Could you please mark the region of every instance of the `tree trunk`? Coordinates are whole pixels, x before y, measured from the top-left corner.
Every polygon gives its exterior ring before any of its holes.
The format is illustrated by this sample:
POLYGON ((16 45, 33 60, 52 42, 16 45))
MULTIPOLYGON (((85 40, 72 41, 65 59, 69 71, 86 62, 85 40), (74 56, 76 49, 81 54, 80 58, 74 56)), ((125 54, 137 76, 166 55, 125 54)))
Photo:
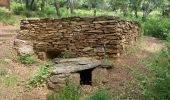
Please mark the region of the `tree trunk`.
POLYGON ((45 6, 48 6, 48 0, 43 1, 45 2, 45 6))
POLYGON ((10 2, 10 0, 8 0, 8 7, 9 11, 11 11, 10 2))
POLYGON ((144 11, 143 13, 142 20, 144 23, 147 19, 148 14, 147 11, 144 11))
POLYGON ((33 10, 33 8, 34 0, 32 0, 30 5, 30 9, 33 10))
POLYGON ((71 14, 75 13, 74 12, 74 1, 72 0, 66 0, 68 1, 68 5, 70 9, 71 14))
POLYGON ((58 17, 61 17, 61 14, 59 8, 60 8, 59 1, 57 0, 55 0, 54 4, 56 11, 58 17))
POLYGON ((138 12, 139 11, 135 10, 135 17, 138 18, 138 12))
POLYGON ((94 16, 96 16, 96 8, 94 8, 94 16))
POLYGON ((26 9, 29 9, 29 0, 26 0, 26 9))
POLYGON ((96 16, 96 12, 97 12, 96 8, 96 4, 97 4, 96 0, 94 0, 92 6, 92 7, 94 10, 94 16, 96 16))
POLYGON ((43 11, 45 6, 45 2, 46 1, 42 0, 41 7, 41 11, 43 11))
POLYGON ((124 6, 122 10, 123 10, 123 15, 125 18, 128 14, 128 10, 127 6, 124 6))

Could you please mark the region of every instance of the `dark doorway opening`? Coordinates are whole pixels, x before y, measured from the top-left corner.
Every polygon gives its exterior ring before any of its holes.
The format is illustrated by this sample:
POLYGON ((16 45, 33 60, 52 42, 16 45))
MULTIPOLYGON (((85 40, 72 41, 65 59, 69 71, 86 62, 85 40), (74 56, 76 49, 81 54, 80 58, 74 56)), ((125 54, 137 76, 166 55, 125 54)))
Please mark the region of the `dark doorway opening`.
POLYGON ((57 51, 48 51, 47 50, 46 55, 48 59, 53 59, 58 58, 61 54, 61 52, 57 51))
POLYGON ((88 70, 84 70, 80 72, 80 84, 83 85, 92 85, 92 70, 94 69, 86 69, 88 70))

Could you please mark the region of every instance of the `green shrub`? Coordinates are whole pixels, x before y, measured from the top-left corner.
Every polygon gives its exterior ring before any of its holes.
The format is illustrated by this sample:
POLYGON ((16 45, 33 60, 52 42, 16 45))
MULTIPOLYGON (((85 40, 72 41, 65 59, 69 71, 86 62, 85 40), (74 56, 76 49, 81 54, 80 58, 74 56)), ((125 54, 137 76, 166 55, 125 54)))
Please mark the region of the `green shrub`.
POLYGON ((162 53, 152 55, 150 59, 148 60, 147 67, 148 67, 153 71, 154 75, 151 81, 151 84, 148 84, 146 88, 147 88, 150 94, 148 95, 150 96, 156 100, 170 100, 170 94, 169 96, 170 92, 170 50, 165 50, 161 52, 162 53))
POLYGON ((34 76, 28 80, 26 84, 28 88, 31 88, 36 87, 44 83, 44 81, 45 83, 47 79, 51 73, 53 65, 51 64, 48 64, 44 65, 39 68, 34 76))
POLYGON ((107 92, 109 91, 103 90, 99 90, 97 91, 91 95, 91 96, 86 99, 87 100, 112 100, 112 96, 107 92))
POLYGON ((58 92, 54 92, 51 94, 47 96, 47 100, 80 100, 81 93, 80 88, 80 86, 76 86, 73 84, 72 83, 72 82, 67 79, 66 80, 66 86, 64 88, 60 88, 62 89, 58 92))
POLYGON ((13 11, 14 14, 19 15, 24 11, 24 8, 22 4, 14 2, 11 3, 11 4, 13 11))
POLYGON ((5 85, 9 87, 13 87, 18 85, 17 84, 21 82, 21 79, 18 75, 7 73, 7 75, 3 76, 0 77, 0 83, 5 85))
POLYGON ((32 11, 25 9, 26 10, 22 11, 22 15, 27 17, 30 18, 28 17, 33 17, 34 16, 35 18, 35 14, 36 15, 34 11, 32 11))
POLYGON ((152 19, 148 19, 143 25, 143 30, 145 35, 148 35, 156 37, 162 39, 166 39, 170 37, 170 19, 166 18, 160 18, 158 19, 154 18, 150 18, 152 19))
POLYGON ((56 12, 55 8, 51 6, 49 6, 45 7, 45 9, 43 11, 44 14, 48 16, 56 16, 56 12))
POLYGON ((156 77, 154 81, 154 85, 152 86, 154 86, 152 90, 152 93, 155 99, 160 100, 170 100, 170 94, 169 96, 170 92, 170 51, 164 50, 166 51, 161 52, 161 54, 155 58, 154 62, 155 63, 151 66, 155 68, 152 69, 155 70, 156 74, 155 75, 156 77))
POLYGON ((8 24, 12 25, 16 23, 18 20, 16 17, 11 14, 10 14, 5 10, 7 9, 0 8, 0 22, 4 24, 8 24))
POLYGON ((44 12, 40 11, 35 13, 37 14, 36 15, 41 18, 42 17, 47 17, 47 16, 44 12))
POLYGON ((27 55, 20 55, 18 58, 19 61, 23 64, 33 64, 37 63, 37 61, 33 56, 27 55))

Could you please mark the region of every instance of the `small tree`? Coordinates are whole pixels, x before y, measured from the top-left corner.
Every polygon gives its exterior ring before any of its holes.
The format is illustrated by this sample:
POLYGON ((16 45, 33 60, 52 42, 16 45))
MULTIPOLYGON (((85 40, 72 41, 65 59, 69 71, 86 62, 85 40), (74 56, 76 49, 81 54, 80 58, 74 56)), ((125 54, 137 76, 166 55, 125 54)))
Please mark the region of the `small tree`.
POLYGON ((141 6, 142 0, 129 0, 130 2, 130 7, 132 10, 133 12, 134 10, 135 16, 137 19, 138 17, 138 12, 141 6))
POLYGON ((144 0, 142 4, 143 15, 142 20, 145 21, 150 13, 155 9, 161 6, 164 1, 165 0, 144 0))
POLYGON ((128 0, 112 0, 110 1, 112 9, 116 11, 116 10, 120 9, 123 13, 124 16, 127 16, 128 14, 128 0))

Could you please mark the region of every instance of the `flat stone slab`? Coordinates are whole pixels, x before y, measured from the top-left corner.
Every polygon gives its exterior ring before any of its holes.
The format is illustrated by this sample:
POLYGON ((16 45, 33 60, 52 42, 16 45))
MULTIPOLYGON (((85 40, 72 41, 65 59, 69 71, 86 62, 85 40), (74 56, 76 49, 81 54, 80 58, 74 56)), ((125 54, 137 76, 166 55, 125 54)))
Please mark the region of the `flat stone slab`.
POLYGON ((103 63, 103 61, 94 59, 95 58, 82 57, 78 57, 80 58, 76 58, 60 59, 55 59, 55 62, 56 64, 52 73, 53 74, 57 75, 60 74, 74 73, 85 70, 90 69, 97 68, 95 67, 100 67, 109 68, 113 66, 111 63, 103 63))

